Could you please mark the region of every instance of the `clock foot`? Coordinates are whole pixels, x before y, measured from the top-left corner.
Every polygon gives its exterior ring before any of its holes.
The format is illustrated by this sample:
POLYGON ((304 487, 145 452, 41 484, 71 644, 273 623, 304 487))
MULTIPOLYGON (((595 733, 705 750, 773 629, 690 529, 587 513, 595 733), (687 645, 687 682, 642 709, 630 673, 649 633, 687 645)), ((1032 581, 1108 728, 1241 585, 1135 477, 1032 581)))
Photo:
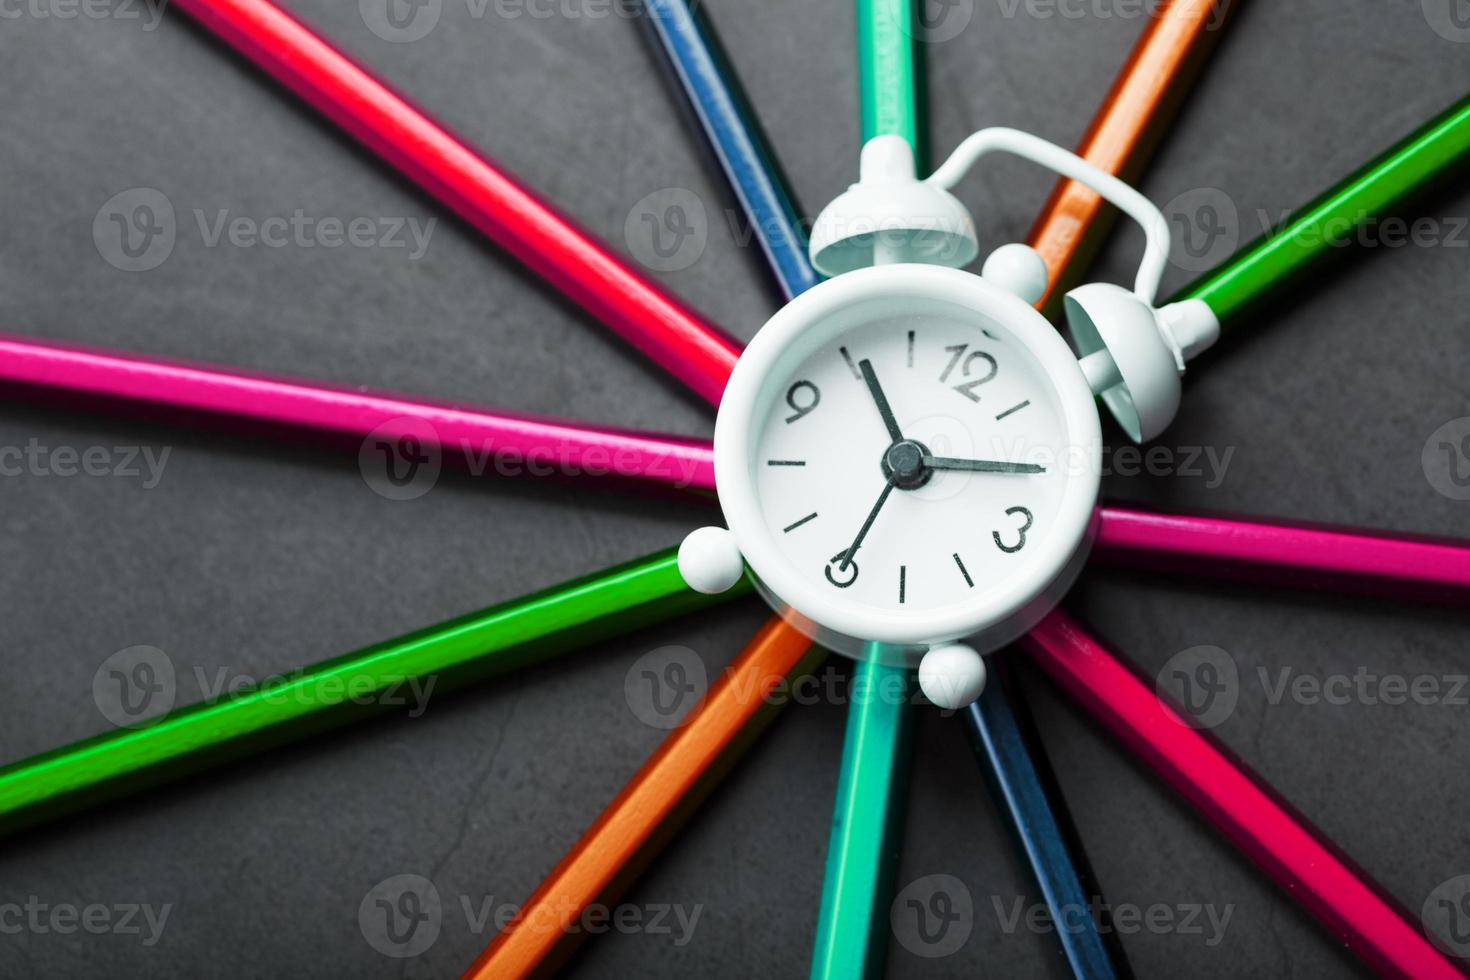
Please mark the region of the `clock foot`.
POLYGON ((921 690, 928 699, 938 707, 949 710, 958 710, 967 706, 979 698, 986 684, 987 670, 982 656, 971 647, 960 644, 950 644, 931 648, 923 657, 919 666, 919 681, 921 690))
POLYGON ((733 534, 724 528, 704 527, 690 533, 681 544, 678 553, 678 568, 687 585, 699 593, 718 594, 729 590, 738 582, 744 571, 743 559, 733 534))

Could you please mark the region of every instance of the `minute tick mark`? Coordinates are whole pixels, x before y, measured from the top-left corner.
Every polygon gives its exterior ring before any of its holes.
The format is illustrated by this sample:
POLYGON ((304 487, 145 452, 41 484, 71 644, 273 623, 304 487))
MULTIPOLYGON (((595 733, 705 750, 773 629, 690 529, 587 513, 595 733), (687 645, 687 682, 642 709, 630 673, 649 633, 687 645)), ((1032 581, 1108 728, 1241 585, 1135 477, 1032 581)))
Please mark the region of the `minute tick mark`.
POLYGON ((783 528, 783 533, 788 533, 797 528, 815 519, 818 515, 816 511, 806 516, 783 528))
POLYGON ((777 467, 803 467, 807 464, 805 460, 768 460, 768 466, 777 467))
POLYGON ((845 346, 838 349, 841 355, 855 378, 862 381, 862 376, 860 371, 847 348, 845 346))
POLYGON ((958 553, 954 553, 953 558, 968 587, 973 588, 974 584, 970 574, 960 557, 958 553))
POLYGON ((1025 400, 1020 403, 1000 413, 995 417, 997 421, 1003 420, 1008 416, 1030 405, 1030 400, 1025 400))

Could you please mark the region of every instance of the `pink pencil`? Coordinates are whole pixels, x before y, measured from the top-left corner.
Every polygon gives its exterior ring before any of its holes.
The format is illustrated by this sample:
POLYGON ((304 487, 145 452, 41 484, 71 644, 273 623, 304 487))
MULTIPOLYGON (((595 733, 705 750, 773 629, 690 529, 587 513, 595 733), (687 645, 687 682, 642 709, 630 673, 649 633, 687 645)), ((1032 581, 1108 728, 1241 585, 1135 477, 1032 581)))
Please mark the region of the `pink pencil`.
POLYGON ((1094 554, 1102 561, 1152 570, 1210 575, 1266 584, 1286 584, 1431 601, 1470 601, 1470 543, 1424 536, 1403 535, 1303 523, 1265 522, 1258 518, 1159 513, 1110 506, 1101 508, 1101 524, 1094 554))
POLYGON ((1179 793, 1372 968, 1383 975, 1418 978, 1459 978, 1463 976, 1431 943, 1403 911, 1287 803, 1208 733, 1190 726, 1183 716, 1158 698, 1153 688, 1063 612, 1055 611, 1020 642, 1051 678, 1179 793))
POLYGON ((570 422, 499 413, 478 407, 420 400, 400 395, 328 386, 316 382, 278 378, 0 335, 0 384, 21 386, 27 395, 65 395, 72 406, 77 395, 165 410, 167 414, 292 432, 360 446, 372 436, 392 448, 400 438, 409 438, 477 471, 507 474, 622 477, 667 486, 713 490, 714 482, 711 450, 708 442, 582 425, 570 422))
POLYGON ((320 35, 271 0, 178 0, 177 6, 271 76, 587 310, 677 378, 713 404, 717 404, 740 350, 738 343, 592 237, 487 157, 427 116, 320 35))

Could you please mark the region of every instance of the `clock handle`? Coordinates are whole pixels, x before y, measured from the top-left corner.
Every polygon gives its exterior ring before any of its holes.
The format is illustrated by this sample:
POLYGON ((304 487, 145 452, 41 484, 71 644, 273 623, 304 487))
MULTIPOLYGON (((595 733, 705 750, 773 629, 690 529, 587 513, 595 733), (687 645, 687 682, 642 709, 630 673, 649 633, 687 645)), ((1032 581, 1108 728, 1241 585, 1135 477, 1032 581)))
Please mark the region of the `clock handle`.
POLYGON ((963 141, 950 156, 925 182, 947 190, 953 188, 980 158, 994 151, 1008 152, 1086 185, 1124 212, 1141 226, 1146 236, 1145 250, 1135 281, 1134 292, 1150 308, 1154 303, 1170 250, 1170 233, 1164 216, 1152 202, 1126 183, 1065 149, 1041 138, 1015 129, 996 127, 976 132, 963 141))

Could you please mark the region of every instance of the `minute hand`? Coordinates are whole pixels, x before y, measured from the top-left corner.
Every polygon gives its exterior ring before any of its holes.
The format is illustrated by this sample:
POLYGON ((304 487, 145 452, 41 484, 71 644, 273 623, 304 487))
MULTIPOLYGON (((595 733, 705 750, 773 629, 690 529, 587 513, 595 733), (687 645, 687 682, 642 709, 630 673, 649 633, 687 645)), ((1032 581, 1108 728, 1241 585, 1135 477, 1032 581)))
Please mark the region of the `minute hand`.
POLYGON ((1003 462, 999 461, 963 459, 925 456, 921 460, 925 467, 937 470, 951 470, 1005 474, 1037 474, 1046 472, 1044 467, 1036 464, 1003 462))

